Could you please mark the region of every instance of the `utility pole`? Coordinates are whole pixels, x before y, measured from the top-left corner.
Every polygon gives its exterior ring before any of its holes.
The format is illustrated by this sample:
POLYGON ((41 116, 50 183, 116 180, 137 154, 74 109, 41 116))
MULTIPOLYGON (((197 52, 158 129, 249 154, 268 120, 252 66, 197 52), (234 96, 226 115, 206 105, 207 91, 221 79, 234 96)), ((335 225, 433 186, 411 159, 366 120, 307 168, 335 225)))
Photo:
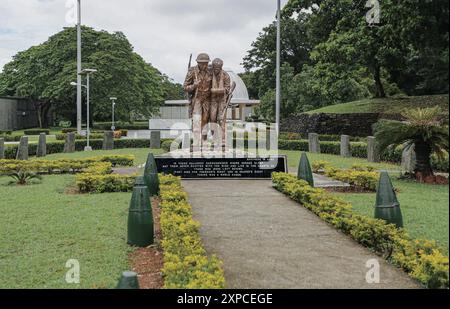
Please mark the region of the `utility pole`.
POLYGON ((280 129, 280 117, 281 95, 281 74, 280 70, 281 60, 281 23, 281 0, 277 0, 277 38, 276 47, 277 51, 276 56, 276 126, 277 134, 279 137, 280 129))
POLYGON ((80 74, 82 70, 82 66, 81 61, 82 61, 81 52, 81 0, 77 0, 77 16, 78 20, 77 25, 77 103, 76 101, 77 106, 76 111, 77 109, 77 117, 76 115, 77 123, 77 130, 78 134, 81 134, 82 128, 82 78, 80 74))

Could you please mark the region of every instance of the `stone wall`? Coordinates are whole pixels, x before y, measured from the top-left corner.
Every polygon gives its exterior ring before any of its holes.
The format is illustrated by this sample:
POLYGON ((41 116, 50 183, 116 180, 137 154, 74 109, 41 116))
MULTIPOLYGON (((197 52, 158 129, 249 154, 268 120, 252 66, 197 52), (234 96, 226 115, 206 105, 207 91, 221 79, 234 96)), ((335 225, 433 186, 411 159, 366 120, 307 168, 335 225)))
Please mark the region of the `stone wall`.
POLYGON ((21 99, 9 98, 0 98, 0 130, 2 131, 17 130, 37 127, 38 125, 37 113, 34 107, 31 103, 21 99))
POLYGON ((281 132, 310 133, 337 135, 345 135, 366 137, 373 134, 372 127, 380 118, 380 114, 376 113, 365 113, 343 114, 322 114, 304 114, 294 115, 282 120, 280 126, 281 132))

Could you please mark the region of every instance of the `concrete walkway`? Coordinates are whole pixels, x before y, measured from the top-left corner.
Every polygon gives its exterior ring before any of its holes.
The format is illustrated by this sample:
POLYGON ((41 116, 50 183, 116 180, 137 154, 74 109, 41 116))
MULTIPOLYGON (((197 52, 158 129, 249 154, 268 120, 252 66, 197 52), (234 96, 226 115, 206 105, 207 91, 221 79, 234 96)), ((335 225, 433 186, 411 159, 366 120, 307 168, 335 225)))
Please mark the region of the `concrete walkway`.
POLYGON ((420 287, 402 271, 388 264, 383 260, 324 222, 306 209, 275 190, 269 180, 183 180, 183 185, 189 194, 195 217, 202 224, 201 235, 208 253, 217 254, 224 263, 225 274, 228 288, 402 288, 415 288, 420 287), (380 264, 380 284, 370 284, 366 283, 367 261, 376 258, 380 264))

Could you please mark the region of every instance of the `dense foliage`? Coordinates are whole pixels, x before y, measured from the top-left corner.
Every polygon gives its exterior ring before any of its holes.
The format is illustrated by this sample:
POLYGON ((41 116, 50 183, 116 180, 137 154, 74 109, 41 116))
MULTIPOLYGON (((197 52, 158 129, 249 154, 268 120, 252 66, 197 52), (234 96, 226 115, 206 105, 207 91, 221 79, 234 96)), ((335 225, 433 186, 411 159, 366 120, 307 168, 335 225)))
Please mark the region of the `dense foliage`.
MULTIPOLYGON (((370 9, 365 6, 366 1, 338 0, 290 0, 284 9, 281 27, 282 41, 282 116, 295 112, 301 112, 328 105, 372 97, 381 97, 398 94, 419 95, 448 93, 448 2, 443 0, 430 1, 412 0, 399 1, 387 0, 380 3, 380 24, 370 25, 365 18, 370 9)), ((248 87, 251 97, 261 97, 262 105, 259 113, 267 119, 273 120, 275 96, 274 89, 275 84, 276 32, 276 24, 274 23, 263 29, 244 59, 244 66, 248 72, 241 74, 248 87)))
MULTIPOLYGON (((123 33, 119 32, 111 33, 104 31, 97 31, 91 28, 82 27, 82 39, 83 47, 82 54, 83 68, 93 68, 99 70, 91 77, 91 118, 99 121, 111 119, 111 96, 119 97, 116 107, 116 119, 127 121, 154 113, 166 98, 173 99, 182 98, 182 86, 174 83, 150 64, 146 63, 143 58, 133 51, 133 47, 123 33)), ((47 120, 49 113, 53 113, 57 116, 57 120, 71 120, 75 125, 76 105, 76 87, 69 84, 77 80, 76 59, 76 28, 67 28, 51 37, 45 42, 21 52, 14 56, 12 61, 4 66, 3 73, 0 74, 0 95, 25 97, 31 100, 39 112, 39 122, 42 127, 48 126, 47 120)), ((85 92, 83 88, 83 102, 85 102, 85 92)))

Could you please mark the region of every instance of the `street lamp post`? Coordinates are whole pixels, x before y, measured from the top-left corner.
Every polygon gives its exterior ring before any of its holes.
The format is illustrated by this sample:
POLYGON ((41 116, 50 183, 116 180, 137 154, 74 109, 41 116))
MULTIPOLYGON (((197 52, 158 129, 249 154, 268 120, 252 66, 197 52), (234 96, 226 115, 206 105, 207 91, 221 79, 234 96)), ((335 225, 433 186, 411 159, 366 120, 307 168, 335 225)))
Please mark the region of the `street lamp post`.
POLYGON ((82 83, 76 83, 72 82, 71 85, 75 85, 78 87, 85 87, 87 91, 87 113, 86 117, 87 121, 87 127, 86 132, 87 144, 84 150, 87 151, 92 151, 92 147, 90 147, 90 75, 98 71, 94 69, 84 69, 78 74, 81 76, 86 74, 87 82, 86 86, 81 84, 82 83))
POLYGON ((111 130, 114 131, 115 131, 115 108, 116 102, 114 102, 118 99, 115 97, 111 97, 110 99, 112 102, 112 123, 111 130))
POLYGON ((81 0, 77 0, 77 13, 78 11, 77 17, 78 21, 77 22, 77 130, 79 134, 81 134, 82 126, 82 82, 80 74, 82 70, 82 66, 81 45, 82 44, 81 39, 81 0))
POLYGON ((280 127, 280 123, 281 89, 281 71, 280 73, 281 57, 281 0, 277 0, 277 32, 276 47, 277 51, 276 52, 276 126, 277 134, 279 137, 280 127))

